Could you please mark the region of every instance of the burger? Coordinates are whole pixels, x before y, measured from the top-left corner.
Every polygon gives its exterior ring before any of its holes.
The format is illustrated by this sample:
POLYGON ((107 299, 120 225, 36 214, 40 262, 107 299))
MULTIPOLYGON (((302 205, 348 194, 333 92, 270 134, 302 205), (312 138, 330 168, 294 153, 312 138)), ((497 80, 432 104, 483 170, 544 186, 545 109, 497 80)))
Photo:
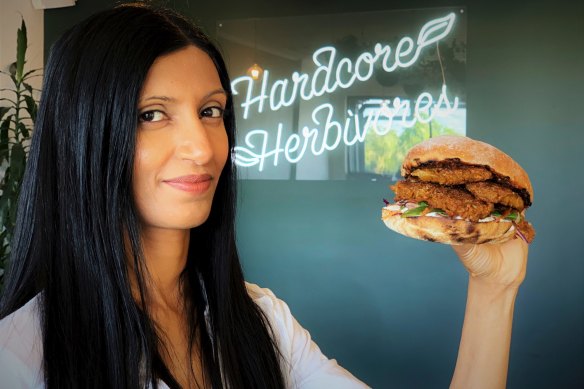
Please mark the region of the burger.
POLYGON ((501 243, 517 236, 530 244, 536 234, 532 226, 525 218, 525 211, 533 202, 533 189, 527 173, 508 155, 489 144, 461 136, 439 136, 425 141, 416 145, 408 151, 401 168, 403 179, 390 187, 395 194, 393 203, 384 200, 386 204, 382 211, 382 219, 388 228, 407 236, 428 241, 450 244, 466 244, 501 243))

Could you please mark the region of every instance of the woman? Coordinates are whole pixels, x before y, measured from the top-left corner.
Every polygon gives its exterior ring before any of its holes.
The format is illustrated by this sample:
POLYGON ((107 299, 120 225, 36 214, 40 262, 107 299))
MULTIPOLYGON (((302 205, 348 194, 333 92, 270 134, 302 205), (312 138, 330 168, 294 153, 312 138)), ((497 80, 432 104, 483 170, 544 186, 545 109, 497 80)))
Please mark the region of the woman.
MULTIPOLYGON (((10 270, 0 309, 0 384, 9 387, 135 388, 140 387, 229 388, 324 388, 362 387, 366 386, 323 354, 291 315, 286 305, 268 291, 244 282, 235 245, 234 228, 235 178, 230 152, 234 145, 234 121, 229 79, 220 53, 198 29, 173 12, 136 5, 126 5, 94 15, 69 31, 54 44, 46 67, 43 93, 21 195, 10 270)), ((503 387, 505 383, 514 298, 525 273, 527 246, 517 239, 500 246, 460 247, 456 251, 471 273, 466 318, 452 387, 503 387)))

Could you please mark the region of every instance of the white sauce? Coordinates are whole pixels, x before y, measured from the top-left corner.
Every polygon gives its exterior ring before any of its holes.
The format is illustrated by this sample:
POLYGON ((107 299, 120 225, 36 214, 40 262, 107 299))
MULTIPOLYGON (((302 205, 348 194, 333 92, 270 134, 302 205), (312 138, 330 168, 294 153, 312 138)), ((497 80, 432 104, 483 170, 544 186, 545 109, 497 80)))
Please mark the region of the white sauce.
POLYGON ((430 212, 425 215, 425 216, 434 217, 441 217, 446 218, 449 217, 445 215, 438 212, 430 212))
POLYGON ((481 219, 478 220, 478 222, 491 222, 496 220, 495 217, 491 216, 488 216, 488 217, 481 219))

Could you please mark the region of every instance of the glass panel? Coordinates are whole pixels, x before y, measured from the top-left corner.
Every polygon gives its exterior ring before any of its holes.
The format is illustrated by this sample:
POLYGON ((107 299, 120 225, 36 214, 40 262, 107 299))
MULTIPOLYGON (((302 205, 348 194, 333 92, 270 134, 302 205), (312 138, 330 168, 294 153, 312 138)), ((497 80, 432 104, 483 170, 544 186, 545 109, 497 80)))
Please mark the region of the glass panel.
POLYGON ((466 55, 466 15, 464 7, 410 10, 219 21, 217 29, 220 45, 224 53, 232 80, 238 132, 236 158, 241 178, 256 179, 317 180, 398 177, 400 163, 408 148, 422 140, 442 133, 466 135, 466 104, 465 81, 466 55))

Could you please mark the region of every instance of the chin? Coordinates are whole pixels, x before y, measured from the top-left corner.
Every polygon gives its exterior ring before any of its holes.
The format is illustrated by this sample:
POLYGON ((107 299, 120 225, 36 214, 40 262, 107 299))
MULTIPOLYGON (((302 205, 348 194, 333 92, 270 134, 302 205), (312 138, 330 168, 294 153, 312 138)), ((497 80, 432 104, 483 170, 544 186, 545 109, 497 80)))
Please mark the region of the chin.
POLYGON ((170 230, 187 230, 201 226, 208 220, 210 213, 210 208, 193 210, 192 208, 187 210, 176 207, 172 209, 162 209, 155 213, 146 214, 142 219, 143 228, 156 228, 170 230))
POLYGON ((191 218, 188 222, 189 228, 195 228, 200 226, 206 223, 209 219, 211 213, 211 209, 209 206, 209 209, 208 209, 203 212, 199 212, 191 218))

